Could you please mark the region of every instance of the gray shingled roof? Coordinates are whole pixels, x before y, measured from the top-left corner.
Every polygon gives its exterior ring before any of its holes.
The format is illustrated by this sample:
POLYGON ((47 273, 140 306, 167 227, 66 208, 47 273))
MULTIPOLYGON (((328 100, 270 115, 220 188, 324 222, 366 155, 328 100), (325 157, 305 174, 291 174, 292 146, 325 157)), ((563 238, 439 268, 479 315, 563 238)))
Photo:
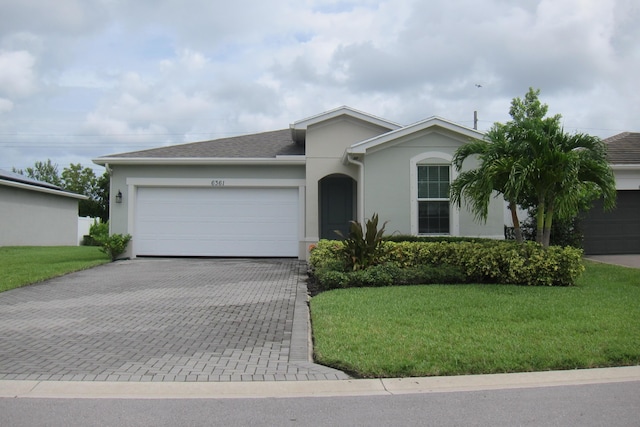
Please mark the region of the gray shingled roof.
POLYGON ((625 132, 602 140, 607 144, 608 152, 608 159, 611 164, 640 164, 640 133, 625 132))
POLYGON ((157 148, 111 155, 102 157, 117 158, 249 158, 273 158, 284 155, 305 155, 304 146, 294 143, 290 129, 273 131, 239 136, 219 139, 157 148))

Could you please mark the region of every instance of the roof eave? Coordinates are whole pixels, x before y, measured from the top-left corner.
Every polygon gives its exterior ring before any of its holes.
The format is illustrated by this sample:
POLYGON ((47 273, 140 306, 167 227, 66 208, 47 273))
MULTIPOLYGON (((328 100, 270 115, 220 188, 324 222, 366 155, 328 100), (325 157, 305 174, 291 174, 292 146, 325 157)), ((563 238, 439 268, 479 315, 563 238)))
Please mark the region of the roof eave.
POLYGON ((434 116, 401 128, 357 143, 347 148, 346 152, 350 154, 366 154, 367 150, 390 141, 409 135, 416 132, 434 127, 440 127, 447 130, 461 134, 469 138, 483 138, 485 134, 483 132, 463 126, 437 116, 434 116))
POLYGON ((79 200, 87 200, 89 197, 82 195, 61 190, 58 190, 50 188, 37 186, 9 180, 0 179, 0 184, 11 187, 32 191, 61 196, 78 199, 79 200))
POLYGON ((640 170, 640 164, 620 164, 611 163, 610 166, 613 170, 640 170))
POLYGON ((105 165, 182 165, 302 165, 306 164, 306 156, 279 156, 267 158, 238 158, 234 157, 228 158, 209 158, 205 157, 189 158, 175 158, 133 157, 101 157, 92 159, 93 163, 104 166, 105 165))

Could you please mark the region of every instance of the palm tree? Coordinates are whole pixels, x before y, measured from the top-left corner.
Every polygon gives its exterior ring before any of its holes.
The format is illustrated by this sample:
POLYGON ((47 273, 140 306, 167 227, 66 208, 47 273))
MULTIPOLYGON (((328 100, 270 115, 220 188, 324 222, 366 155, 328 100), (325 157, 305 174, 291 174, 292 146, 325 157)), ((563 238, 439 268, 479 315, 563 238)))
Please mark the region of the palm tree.
POLYGON ((467 200, 476 218, 486 221, 488 214, 488 206, 492 195, 502 194, 509 207, 514 227, 514 233, 517 241, 522 242, 522 234, 517 213, 517 194, 511 184, 512 180, 512 172, 517 169, 514 164, 520 159, 514 150, 515 146, 508 141, 507 127, 497 122, 487 133, 485 140, 474 140, 460 147, 456 152, 453 159, 453 164, 457 171, 461 171, 463 162, 472 155, 477 155, 480 164, 479 168, 460 173, 451 186, 451 200, 460 207, 462 198, 467 200))
POLYGON ((470 204, 471 209, 478 218, 486 219, 491 195, 495 192, 503 195, 511 210, 517 239, 522 240, 515 209, 517 205, 529 204, 537 209, 536 241, 545 247, 549 247, 551 227, 554 217, 568 219, 576 216, 581 207, 595 198, 603 196, 605 209, 612 208, 615 204, 616 191, 614 175, 606 159, 606 146, 599 138, 581 133, 570 135, 566 133, 560 124, 561 116, 545 117, 548 109, 547 104, 541 104, 538 98, 539 91, 530 88, 524 99, 514 98, 510 111, 513 120, 505 124, 496 123, 486 135, 485 140, 475 140, 459 148, 454 157, 453 163, 457 170, 461 169, 463 161, 471 155, 478 155, 479 168, 461 173, 451 186, 451 199, 459 205, 463 196, 470 204))
POLYGON ((615 186, 615 177, 606 159, 606 146, 599 138, 582 133, 568 134, 553 120, 547 121, 535 132, 525 128, 516 132, 520 137, 519 142, 523 147, 523 152, 528 161, 516 164, 520 168, 514 175, 515 179, 514 184, 519 194, 527 194, 534 199, 537 210, 536 228, 536 240, 545 247, 549 246, 551 229, 554 218, 568 219, 576 216, 581 206, 585 205, 585 198, 603 197, 605 210, 615 206, 616 191, 615 186))

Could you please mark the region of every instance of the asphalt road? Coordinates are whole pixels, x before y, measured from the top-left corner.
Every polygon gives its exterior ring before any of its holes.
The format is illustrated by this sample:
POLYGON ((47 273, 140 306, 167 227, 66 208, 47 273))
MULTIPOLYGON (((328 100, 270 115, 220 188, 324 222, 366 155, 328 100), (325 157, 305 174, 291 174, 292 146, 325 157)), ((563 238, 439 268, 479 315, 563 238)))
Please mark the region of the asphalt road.
POLYGON ((424 393, 384 396, 230 399, 60 399, 8 398, 0 399, 0 426, 209 426, 464 426, 640 426, 640 382, 630 382, 532 388, 439 393, 424 393))

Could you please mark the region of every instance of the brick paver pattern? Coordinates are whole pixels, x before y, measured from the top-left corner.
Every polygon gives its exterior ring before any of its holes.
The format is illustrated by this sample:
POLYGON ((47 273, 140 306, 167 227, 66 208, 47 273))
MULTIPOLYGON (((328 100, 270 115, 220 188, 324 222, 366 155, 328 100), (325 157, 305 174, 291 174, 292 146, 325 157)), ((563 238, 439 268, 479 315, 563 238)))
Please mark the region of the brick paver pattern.
POLYGON ((291 259, 152 259, 120 261, 0 294, 0 380, 143 381, 264 381, 346 379, 347 375, 339 371, 311 363, 308 357, 308 318, 304 285, 305 263, 291 259))

